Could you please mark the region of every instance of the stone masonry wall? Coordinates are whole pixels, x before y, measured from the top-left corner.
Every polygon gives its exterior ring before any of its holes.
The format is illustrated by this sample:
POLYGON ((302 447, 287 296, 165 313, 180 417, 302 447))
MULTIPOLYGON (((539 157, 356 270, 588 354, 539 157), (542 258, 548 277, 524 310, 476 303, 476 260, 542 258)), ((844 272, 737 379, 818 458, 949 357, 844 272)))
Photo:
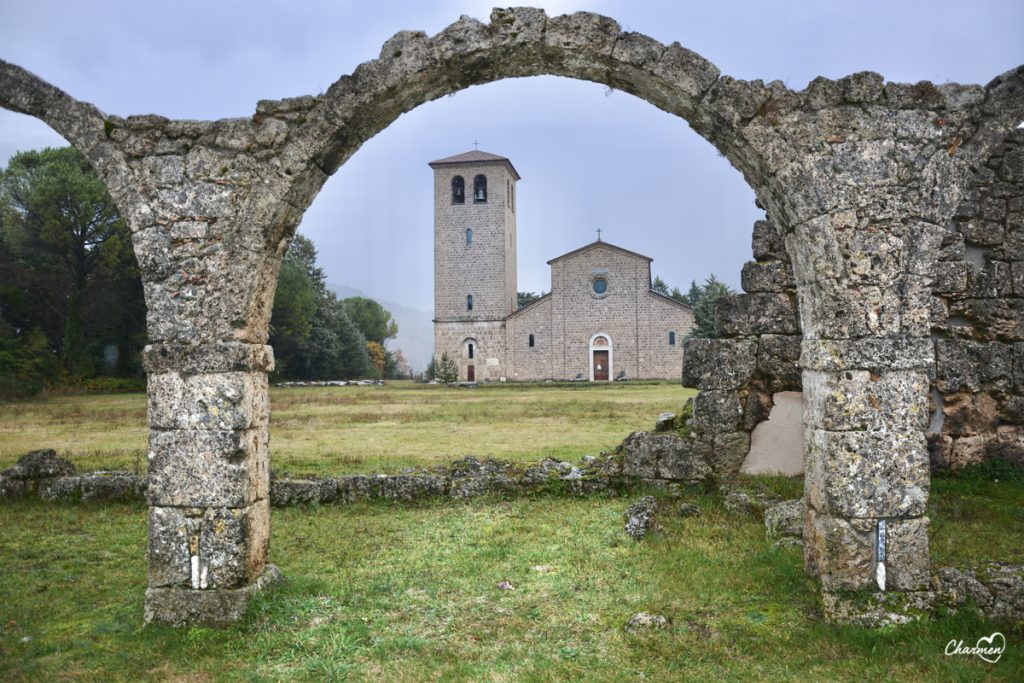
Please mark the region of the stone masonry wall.
POLYGON ((936 383, 932 396, 934 413, 928 438, 933 466, 957 468, 997 457, 1024 464, 1024 130, 1017 129, 975 174, 936 256, 932 327, 936 350, 936 383))
POLYGON ((758 423, 767 419, 772 407, 774 394, 783 391, 800 391, 802 383, 799 363, 801 340, 792 267, 781 236, 769 220, 755 222, 752 241, 754 260, 743 265, 741 284, 745 293, 719 300, 716 310, 716 338, 690 338, 685 341, 683 385, 701 389, 693 404, 692 429, 710 439, 723 476, 735 475, 749 450, 750 434, 758 423))

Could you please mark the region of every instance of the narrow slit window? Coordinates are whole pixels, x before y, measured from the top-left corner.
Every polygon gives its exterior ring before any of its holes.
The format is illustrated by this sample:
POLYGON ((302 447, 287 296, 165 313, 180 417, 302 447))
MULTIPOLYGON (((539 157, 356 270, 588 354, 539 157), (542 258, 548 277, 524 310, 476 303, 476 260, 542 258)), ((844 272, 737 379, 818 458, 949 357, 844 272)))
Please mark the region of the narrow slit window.
POLYGON ((472 245, 473 239, 473 230, 470 228, 466 228, 466 245, 468 246, 472 245))
POLYGON ((528 339, 528 346, 532 349, 535 345, 535 339, 534 334, 529 334, 528 339))
POLYGON ((467 347, 468 353, 468 358, 470 359, 474 359, 474 345, 473 343, 469 343, 467 347))
POLYGON ((473 295, 467 295, 467 300, 466 298, 467 306, 467 310, 472 311, 474 306, 473 295))
POLYGON ((455 176, 452 180, 452 204, 463 204, 465 200, 464 189, 465 191, 465 183, 462 176, 455 176))
POLYGON ((474 202, 479 203, 483 203, 487 202, 487 177, 481 174, 475 177, 474 182, 474 202))
POLYGON ((676 341, 676 334, 674 331, 670 331, 669 333, 668 342, 669 340, 669 345, 675 345, 676 341))

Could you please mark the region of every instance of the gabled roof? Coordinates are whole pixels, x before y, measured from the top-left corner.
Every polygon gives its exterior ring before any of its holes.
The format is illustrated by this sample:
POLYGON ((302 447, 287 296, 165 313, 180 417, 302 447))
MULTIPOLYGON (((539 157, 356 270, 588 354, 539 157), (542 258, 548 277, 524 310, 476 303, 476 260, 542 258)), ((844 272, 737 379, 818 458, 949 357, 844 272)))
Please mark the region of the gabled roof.
POLYGON ((488 162, 504 162, 510 169, 517 180, 522 179, 508 158, 479 150, 472 150, 463 153, 429 162, 429 166, 433 168, 444 165, 464 164, 488 162))
POLYGON ((544 294, 537 299, 520 307, 505 317, 506 320, 516 316, 530 309, 544 301, 548 300, 552 295, 551 291, 544 294))
POLYGON ((600 240, 598 240, 589 244, 559 256, 547 262, 550 265, 556 262, 579 254, 598 247, 604 247, 624 254, 643 259, 649 262, 654 260, 650 257, 614 245, 600 240))

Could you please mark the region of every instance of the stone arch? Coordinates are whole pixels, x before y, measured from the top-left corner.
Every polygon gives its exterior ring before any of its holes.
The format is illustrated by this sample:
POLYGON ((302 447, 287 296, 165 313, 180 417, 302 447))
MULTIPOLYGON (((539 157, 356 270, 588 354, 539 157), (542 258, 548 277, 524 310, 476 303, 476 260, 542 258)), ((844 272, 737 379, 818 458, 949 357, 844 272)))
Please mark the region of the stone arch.
POLYGON ((835 81, 819 78, 797 93, 782 84, 735 80, 692 51, 620 29, 614 20, 585 12, 550 19, 540 9, 494 9, 489 25, 464 17, 434 37, 404 31, 386 42, 378 59, 364 63, 322 95, 259 102, 252 118, 178 122, 157 116, 110 117, 11 64, 0 62, 0 106, 42 118, 91 160, 131 227, 147 301, 150 444, 150 564, 146 619, 179 624, 236 619, 264 575, 269 535, 267 499, 268 425, 266 374, 274 362, 265 341, 279 263, 299 220, 325 181, 368 139, 418 104, 470 86, 506 78, 548 74, 593 81, 630 93, 684 119, 741 171, 770 217, 769 224, 791 262, 795 291, 751 293, 737 302, 699 356, 719 371, 709 375, 693 418, 714 443, 738 431, 733 421, 745 377, 729 362, 750 332, 768 334, 762 304, 774 302, 770 320, 799 316, 802 380, 805 393, 806 565, 828 595, 872 588, 876 524, 888 520, 891 589, 922 590, 927 579, 927 390, 935 359, 930 333, 933 246, 967 191, 971 173, 1024 117, 1024 67, 1000 76, 987 86, 886 84, 878 74, 860 73, 835 81), (205 588, 196 584, 196 571, 208 576, 205 588))

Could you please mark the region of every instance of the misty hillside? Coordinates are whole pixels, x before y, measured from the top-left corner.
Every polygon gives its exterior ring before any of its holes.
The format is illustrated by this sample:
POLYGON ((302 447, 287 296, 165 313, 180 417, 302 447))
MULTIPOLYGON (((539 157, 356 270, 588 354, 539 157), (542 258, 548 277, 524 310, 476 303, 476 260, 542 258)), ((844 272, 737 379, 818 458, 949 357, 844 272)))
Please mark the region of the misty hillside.
POLYGON ((400 349, 414 372, 423 372, 432 357, 434 343, 432 313, 370 296, 357 289, 328 282, 327 287, 341 299, 356 296, 374 299, 390 312, 398 326, 398 334, 396 338, 388 341, 386 345, 388 349, 400 349))

